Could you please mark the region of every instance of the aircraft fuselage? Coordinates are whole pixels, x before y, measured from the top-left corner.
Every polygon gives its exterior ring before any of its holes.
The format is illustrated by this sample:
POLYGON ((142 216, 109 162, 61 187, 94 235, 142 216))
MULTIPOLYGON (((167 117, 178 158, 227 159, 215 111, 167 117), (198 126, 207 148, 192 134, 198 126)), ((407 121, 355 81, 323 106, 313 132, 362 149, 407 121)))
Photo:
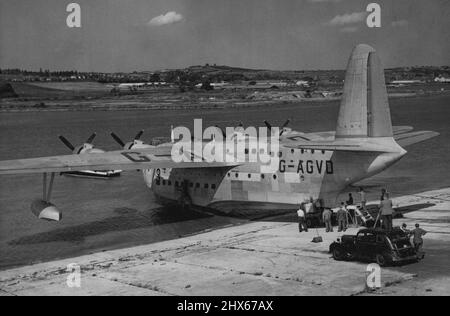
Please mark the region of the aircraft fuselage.
MULTIPOLYGON (((188 196, 192 205, 228 211, 238 204, 240 209, 297 209, 300 204, 310 199, 321 200, 323 206, 333 208, 337 206, 338 195, 350 185, 384 170, 400 159, 406 152, 393 142, 392 148, 399 149, 391 152, 353 152, 293 149, 280 145, 278 169, 275 173, 262 173, 260 164, 254 163, 247 163, 231 169, 222 168, 184 169, 160 169, 144 171, 144 178, 146 183, 156 195, 166 201, 178 202, 188 196)), ((387 139, 382 142, 392 143, 392 139, 387 139)))

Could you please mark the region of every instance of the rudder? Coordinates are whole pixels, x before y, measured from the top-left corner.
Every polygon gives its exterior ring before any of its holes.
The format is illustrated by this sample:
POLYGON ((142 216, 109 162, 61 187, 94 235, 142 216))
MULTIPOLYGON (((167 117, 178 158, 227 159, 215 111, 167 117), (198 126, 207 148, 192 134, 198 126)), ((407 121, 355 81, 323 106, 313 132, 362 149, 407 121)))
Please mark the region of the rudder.
POLYGON ((384 76, 384 71, 380 61, 374 49, 367 45, 362 44, 355 47, 349 60, 346 73, 343 94, 340 107, 336 131, 336 138, 371 137, 393 137, 391 118, 384 76))

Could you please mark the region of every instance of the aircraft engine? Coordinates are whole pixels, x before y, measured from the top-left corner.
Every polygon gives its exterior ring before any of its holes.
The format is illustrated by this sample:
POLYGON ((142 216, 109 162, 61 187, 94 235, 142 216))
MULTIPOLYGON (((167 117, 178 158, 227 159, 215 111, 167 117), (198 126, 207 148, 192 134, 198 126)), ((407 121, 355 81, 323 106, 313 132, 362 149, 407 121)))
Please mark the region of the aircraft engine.
POLYGON ((71 150, 73 154, 83 154, 100 153, 104 153, 104 151, 100 149, 94 147, 93 143, 92 143, 95 138, 97 134, 93 133, 87 140, 86 142, 81 145, 74 147, 71 142, 67 140, 64 136, 59 136, 59 139, 71 150))
POLYGON ((56 206, 48 202, 41 200, 35 200, 31 205, 31 210, 34 215, 38 218, 43 220, 52 221, 57 221, 55 222, 61 221, 62 217, 62 212, 56 208, 56 206))
POLYGON ((122 141, 122 139, 113 132, 109 133, 113 138, 124 150, 141 149, 150 148, 155 147, 145 143, 141 140, 139 139, 143 136, 144 130, 140 130, 137 134, 132 141, 126 143, 122 141))
MULTIPOLYGON (((97 134, 93 133, 86 141, 86 142, 80 145, 75 147, 71 142, 64 137, 65 136, 60 135, 59 138, 72 152, 72 154, 76 155, 85 154, 100 154, 105 152, 104 150, 94 147, 93 142, 97 134)), ((120 170, 103 170, 98 171, 94 170, 86 170, 82 171, 69 172, 71 171, 61 173, 61 174, 71 176, 81 177, 96 178, 110 178, 115 177, 120 175, 122 171, 120 170)))
MULTIPOLYGON (((278 136, 283 136, 281 135, 289 133, 293 130, 292 129, 287 127, 290 123, 291 121, 289 118, 280 128, 280 135, 278 136)), ((264 121, 264 124, 268 127, 269 131, 272 129, 272 125, 267 121, 264 121)))

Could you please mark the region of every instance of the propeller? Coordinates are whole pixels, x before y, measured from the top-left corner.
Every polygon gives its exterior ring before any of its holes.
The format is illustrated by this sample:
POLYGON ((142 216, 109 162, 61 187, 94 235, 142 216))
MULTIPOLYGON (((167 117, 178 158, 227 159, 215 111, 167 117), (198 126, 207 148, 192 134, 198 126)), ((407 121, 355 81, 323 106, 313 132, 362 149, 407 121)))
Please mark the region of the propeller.
MULTIPOLYGON (((289 119, 281 126, 280 131, 280 136, 282 136, 282 134, 283 134, 285 130, 284 129, 290 124, 291 120, 289 119)), ((270 131, 272 129, 272 125, 267 121, 265 119, 264 123, 270 131)))
MULTIPOLYGON (((118 135, 113 132, 110 133, 110 134, 115 141, 122 147, 125 147, 127 144, 123 142, 123 141, 118 135)), ((140 130, 136 135, 133 140, 132 142, 139 140, 142 136, 144 132, 144 130, 140 130)))
POLYGON ((284 129, 290 124, 291 120, 289 119, 287 119, 285 123, 282 125, 280 133, 280 136, 284 133, 284 129))
POLYGON ((89 136, 89 137, 84 144, 76 147, 66 138, 64 136, 60 135, 59 138, 72 152, 75 152, 79 154, 83 149, 87 148, 86 145, 90 145, 91 146, 87 146, 92 149, 93 148, 92 143, 95 138, 98 135, 94 132, 93 134, 89 136))

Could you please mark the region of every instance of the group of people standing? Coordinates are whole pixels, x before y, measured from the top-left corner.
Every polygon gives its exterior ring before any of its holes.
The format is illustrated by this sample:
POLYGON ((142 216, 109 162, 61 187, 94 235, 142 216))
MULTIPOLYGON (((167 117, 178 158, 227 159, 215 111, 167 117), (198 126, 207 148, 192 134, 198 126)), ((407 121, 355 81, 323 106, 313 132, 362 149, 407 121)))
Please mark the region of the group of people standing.
MULTIPOLYGON (((375 222, 375 226, 377 226, 379 220, 381 220, 381 227, 385 230, 390 232, 393 228, 393 222, 394 212, 393 203, 386 189, 382 189, 381 193, 378 216, 375 222)), ((341 202, 339 209, 336 213, 336 217, 338 225, 338 232, 346 232, 348 225, 348 220, 351 215, 354 221, 356 221, 356 214, 350 214, 346 206, 354 205, 353 195, 350 192, 347 202, 341 202)), ((406 224, 403 224, 401 228, 408 236, 413 237, 413 243, 417 252, 421 252, 423 244, 423 237, 427 232, 420 227, 417 223, 414 230, 408 230, 406 224)), ((302 206, 297 212, 299 223, 299 232, 308 232, 307 218, 308 210, 314 209, 314 205, 312 197, 309 202, 302 206)), ((333 232, 333 213, 331 209, 325 208, 322 213, 322 219, 325 224, 326 232, 333 232)), ((361 208, 359 209, 367 213, 366 204, 367 202, 365 190, 361 187, 359 190, 361 208)))
MULTIPOLYGON (((346 202, 342 202, 340 207, 336 214, 337 215, 338 229, 339 232, 346 231, 348 226, 348 220, 349 214, 347 210, 347 206, 354 204, 353 197, 351 193, 349 193, 349 197, 346 202)), ((306 216, 307 216, 308 212, 303 209, 314 208, 314 204, 311 198, 311 200, 300 208, 297 212, 299 227, 299 232, 308 232, 308 228, 306 216)), ((326 232, 333 232, 333 226, 332 221, 333 213, 331 209, 325 208, 322 214, 322 219, 325 224, 326 228, 326 232)), ((364 208, 365 206, 365 195, 363 195, 364 199, 364 208)), ((360 192, 364 192, 362 188, 360 192)))
POLYGON ((421 228, 419 224, 415 224, 415 229, 411 230, 408 229, 406 224, 404 223, 403 222, 401 229, 402 231, 410 237, 413 237, 413 241, 414 247, 417 253, 421 253, 423 245, 423 239, 422 237, 427 234, 427 233, 428 232, 421 228))
MULTIPOLYGON (((394 212, 393 203, 387 190, 383 188, 381 192, 378 217, 376 221, 375 226, 378 224, 378 220, 381 220, 381 227, 390 232, 393 228, 393 222, 394 212)), ((339 232, 346 231, 349 223, 349 216, 356 222, 356 214, 351 214, 352 210, 347 209, 348 206, 354 205, 354 201, 352 193, 349 193, 347 201, 341 203, 336 215, 339 232)), ((297 212, 299 223, 299 232, 308 231, 307 218, 308 211, 303 205, 297 212)), ((325 224, 326 232, 333 232, 333 226, 332 222, 333 216, 333 212, 329 209, 325 209, 322 214, 322 219, 325 224)), ((360 210, 367 212, 366 206, 367 202, 366 193, 363 188, 359 188, 360 206, 361 204, 360 210)), ((314 204, 312 199, 305 204, 313 208, 314 204)))
MULTIPOLYGON (((347 230, 348 222, 348 213, 345 206, 344 202, 342 202, 340 207, 336 214, 338 225, 338 232, 346 231, 347 230)), ((332 211, 329 209, 325 209, 322 215, 323 222, 325 223, 326 231, 327 233, 332 232, 334 231, 332 221, 332 211)))
MULTIPOLYGON (((381 217, 382 224, 382 228, 390 232, 393 228, 393 217, 394 213, 393 204, 388 192, 383 188, 380 200, 380 208, 379 213, 381 217)), ((410 237, 413 236, 413 243, 415 248, 417 252, 421 252, 423 245, 423 236, 427 233, 424 229, 420 228, 420 224, 415 224, 415 229, 411 230, 407 230, 407 225, 403 222, 401 229, 404 232, 410 237)))
MULTIPOLYGON (((388 231, 391 231, 393 227, 393 218, 394 214, 393 203, 386 189, 382 189, 381 194, 379 209, 379 217, 381 218, 382 228, 388 231)), ((349 197, 347 201, 341 203, 340 207, 336 214, 338 225, 338 232, 346 231, 348 226, 348 221, 349 215, 356 223, 356 216, 353 209, 353 214, 349 214, 347 207, 354 204, 352 193, 349 193, 349 197)), ((327 212, 324 211, 323 217, 323 221, 325 222, 327 232, 332 232, 333 228, 331 224, 331 211, 327 212)), ((359 189, 361 208, 362 212, 367 212, 366 205, 367 203, 366 194, 363 188, 359 189)))
MULTIPOLYGON (((347 206, 354 205, 354 201, 352 193, 349 193, 348 199, 346 202, 342 202, 336 214, 337 221, 338 225, 338 232, 346 231, 348 226, 348 220, 351 215, 347 209, 347 206)), ((326 228, 326 232, 333 232, 332 217, 332 212, 329 208, 323 212, 323 220, 325 224, 326 228)), ((362 195, 363 200, 362 198, 361 203, 364 199, 364 208, 365 206, 365 195, 362 195)), ((365 192, 361 187, 360 192, 365 192)), ((354 218, 355 213, 352 217, 354 218)))

